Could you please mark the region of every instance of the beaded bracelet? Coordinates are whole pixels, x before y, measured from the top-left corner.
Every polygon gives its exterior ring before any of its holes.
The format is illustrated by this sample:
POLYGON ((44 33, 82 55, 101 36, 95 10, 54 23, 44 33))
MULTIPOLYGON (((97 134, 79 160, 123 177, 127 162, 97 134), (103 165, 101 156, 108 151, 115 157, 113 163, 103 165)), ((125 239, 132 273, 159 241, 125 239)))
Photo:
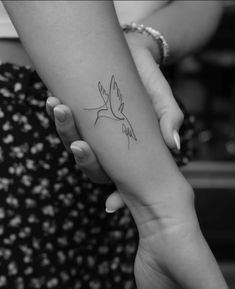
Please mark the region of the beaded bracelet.
POLYGON ((137 24, 133 22, 129 24, 123 24, 121 25, 122 29, 125 33, 132 32, 145 33, 153 38, 156 42, 159 48, 160 54, 160 61, 159 65, 160 65, 164 64, 169 56, 169 47, 165 39, 161 33, 151 27, 144 26, 143 24, 137 24))

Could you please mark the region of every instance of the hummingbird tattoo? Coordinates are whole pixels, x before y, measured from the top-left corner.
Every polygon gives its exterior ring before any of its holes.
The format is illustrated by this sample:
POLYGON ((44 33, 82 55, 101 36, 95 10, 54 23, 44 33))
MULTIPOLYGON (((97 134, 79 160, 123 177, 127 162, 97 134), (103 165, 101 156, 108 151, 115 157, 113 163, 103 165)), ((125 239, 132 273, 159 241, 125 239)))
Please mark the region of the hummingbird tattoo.
POLYGON ((114 74, 111 78, 110 85, 108 93, 100 82, 98 82, 98 89, 103 102, 104 103, 100 106, 95 108, 85 108, 85 110, 91 110, 96 111, 96 118, 94 124, 95 127, 96 125, 100 119, 105 118, 114 120, 121 123, 120 124, 122 133, 127 137, 128 143, 128 150, 130 146, 130 140, 138 141, 137 140, 135 133, 131 124, 124 112, 125 106, 123 99, 123 95, 122 95, 115 79, 114 74))

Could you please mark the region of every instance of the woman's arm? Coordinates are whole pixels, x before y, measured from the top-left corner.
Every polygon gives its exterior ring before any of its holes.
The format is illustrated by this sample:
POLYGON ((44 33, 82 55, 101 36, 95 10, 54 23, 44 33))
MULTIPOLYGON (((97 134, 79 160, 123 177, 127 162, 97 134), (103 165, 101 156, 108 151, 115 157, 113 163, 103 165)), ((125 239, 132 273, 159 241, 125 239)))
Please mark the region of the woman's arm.
POLYGON ((214 259, 201 234, 195 216, 193 206, 191 190, 177 169, 161 138, 156 117, 145 91, 142 86, 117 21, 112 2, 102 1, 5 1, 6 6, 25 46, 37 70, 51 91, 73 110, 74 115, 85 140, 90 144, 107 172, 115 182, 132 212, 139 231, 140 242, 135 265, 136 280, 139 288, 171 288, 169 276, 176 280, 185 288, 216 289, 227 288, 214 259))
POLYGON ((157 181, 169 175, 176 179, 183 180, 164 145, 159 132, 157 120, 149 100, 142 86, 117 21, 112 3, 105 1, 6 1, 5 4, 24 44, 37 70, 51 91, 66 104, 71 107, 83 136, 93 148, 106 171, 118 186, 127 185, 130 192, 143 194, 154 189, 157 181), (111 111, 107 102, 108 111, 92 110, 88 109, 101 107, 109 97, 113 103, 111 111))
MULTIPOLYGON (((138 23, 149 23, 152 21, 153 25, 162 27, 170 44, 170 59, 173 60, 199 47, 206 41, 218 24, 222 10, 222 3, 218 1, 202 1, 190 1, 190 3, 184 1, 182 6, 182 1, 170 1, 138 1, 114 1, 116 11, 120 23, 128 23, 135 21, 138 23), (179 23, 184 23, 176 35, 171 27, 179 26, 179 23), (183 41, 181 38, 190 35, 190 41, 183 41), (197 23, 200 16, 202 18, 199 24, 197 23)), ((156 60, 160 58, 158 47, 151 37, 135 32, 124 34, 132 52, 132 56, 142 81, 152 101, 155 112, 158 116, 162 135, 167 145, 171 148, 179 148, 179 143, 173 131, 178 131, 182 121, 182 114, 176 104, 173 96, 168 86, 162 77, 159 69, 155 63, 154 59, 149 51, 154 55, 156 60)), ((56 122, 57 130, 69 152, 72 141, 80 139, 72 122, 74 120, 70 114, 69 108, 62 105, 59 109, 64 110, 68 117, 65 123, 56 122)), ((87 172, 92 180, 100 181, 107 180, 107 176, 103 177, 103 173, 98 163, 94 164, 89 162, 89 167, 85 167, 87 172)), ((47 108, 51 116, 53 115, 52 107, 59 103, 59 99, 51 98, 52 104, 47 108)), ((87 144, 88 155, 95 161, 95 157, 87 144)))

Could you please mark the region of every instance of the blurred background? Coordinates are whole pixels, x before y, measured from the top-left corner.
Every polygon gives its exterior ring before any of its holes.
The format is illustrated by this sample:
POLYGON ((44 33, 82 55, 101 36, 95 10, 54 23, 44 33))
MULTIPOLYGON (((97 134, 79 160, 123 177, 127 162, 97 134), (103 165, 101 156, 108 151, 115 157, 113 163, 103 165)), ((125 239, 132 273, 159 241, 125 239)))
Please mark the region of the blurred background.
POLYGON ((225 11, 217 32, 208 45, 195 55, 184 59, 176 65, 169 67, 165 73, 170 80, 174 93, 178 97, 185 107, 195 118, 195 127, 196 131, 193 138, 189 143, 193 153, 192 162, 182 168, 184 174, 195 189, 196 195, 196 206, 202 230, 209 244, 221 266, 231 288, 235 288, 235 1, 225 1, 226 5, 225 11))

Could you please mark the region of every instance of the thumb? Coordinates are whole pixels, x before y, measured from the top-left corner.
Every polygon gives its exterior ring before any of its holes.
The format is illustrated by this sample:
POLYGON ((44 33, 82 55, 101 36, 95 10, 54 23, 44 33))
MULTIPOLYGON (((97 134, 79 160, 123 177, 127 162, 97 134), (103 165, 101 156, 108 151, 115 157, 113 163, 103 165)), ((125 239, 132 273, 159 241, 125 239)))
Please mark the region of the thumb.
POLYGON ((161 117, 159 121, 160 121, 160 128, 164 139, 169 148, 174 149, 176 148, 179 151, 181 147, 180 140, 179 130, 181 125, 183 121, 183 114, 176 108, 174 112, 170 109, 164 112, 161 117))
POLYGON ((160 124, 161 133, 162 133, 164 140, 168 146, 173 149, 180 149, 180 141, 178 132, 183 121, 184 116, 177 103, 174 97, 171 89, 167 81, 163 75, 160 69, 156 63, 152 55, 149 51, 145 49, 146 50, 136 50, 133 54, 136 65, 137 68, 143 83, 149 95, 160 124))

